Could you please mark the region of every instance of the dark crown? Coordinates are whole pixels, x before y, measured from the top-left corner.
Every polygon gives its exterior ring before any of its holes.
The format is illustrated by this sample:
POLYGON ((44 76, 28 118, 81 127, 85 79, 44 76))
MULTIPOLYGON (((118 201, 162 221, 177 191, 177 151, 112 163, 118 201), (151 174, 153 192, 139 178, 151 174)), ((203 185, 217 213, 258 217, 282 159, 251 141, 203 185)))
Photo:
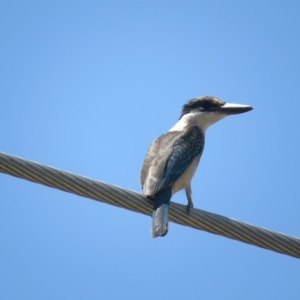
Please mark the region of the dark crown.
POLYGON ((201 96, 192 99, 188 101, 183 105, 181 114, 180 118, 184 115, 193 112, 207 112, 212 110, 225 104, 225 102, 215 97, 209 96, 201 96))

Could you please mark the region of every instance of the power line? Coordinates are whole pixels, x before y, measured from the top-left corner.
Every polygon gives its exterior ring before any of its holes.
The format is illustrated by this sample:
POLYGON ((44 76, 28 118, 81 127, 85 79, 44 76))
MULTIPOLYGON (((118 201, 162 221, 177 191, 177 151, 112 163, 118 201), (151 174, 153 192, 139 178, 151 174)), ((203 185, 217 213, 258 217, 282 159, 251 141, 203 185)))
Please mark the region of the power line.
MULTIPOLYGON (((152 215, 152 202, 139 193, 109 184, 64 171, 37 163, 0 152, 0 172, 15 176, 65 191, 123 208, 148 215, 152 215)), ((300 239, 269 230, 205 211, 197 209, 193 209, 188 216, 186 212, 186 207, 180 204, 171 202, 169 213, 169 219, 176 223, 220 235, 281 253, 300 258, 300 239)))

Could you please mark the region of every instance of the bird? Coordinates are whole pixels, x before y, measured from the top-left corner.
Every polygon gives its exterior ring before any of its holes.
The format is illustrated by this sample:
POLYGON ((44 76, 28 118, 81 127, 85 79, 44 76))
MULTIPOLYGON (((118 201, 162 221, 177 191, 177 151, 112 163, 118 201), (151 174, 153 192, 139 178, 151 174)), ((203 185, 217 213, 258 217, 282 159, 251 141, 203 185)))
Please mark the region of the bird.
POLYGON ((204 148, 205 140, 205 132, 209 126, 229 115, 244 113, 253 109, 252 106, 240 104, 228 103, 216 97, 210 96, 201 96, 190 99, 183 105, 180 116, 176 124, 167 132, 160 136, 152 142, 145 157, 140 174, 140 182, 142 189, 144 195, 153 201, 153 208, 151 233, 152 237, 165 236, 168 232, 168 220, 169 206, 172 195, 180 190, 185 189, 187 200, 187 213, 188 215, 193 207, 191 185, 191 181, 199 162, 204 148))

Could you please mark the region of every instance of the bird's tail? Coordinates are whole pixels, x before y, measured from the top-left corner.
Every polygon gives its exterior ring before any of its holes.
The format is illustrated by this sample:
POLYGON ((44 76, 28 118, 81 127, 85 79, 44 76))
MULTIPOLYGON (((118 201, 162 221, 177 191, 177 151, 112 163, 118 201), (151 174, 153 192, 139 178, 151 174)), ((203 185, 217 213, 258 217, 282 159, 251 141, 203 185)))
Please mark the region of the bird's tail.
POLYGON ((156 194, 153 200, 154 202, 153 209, 153 213, 152 218, 153 216, 151 232, 152 236, 152 237, 163 236, 167 235, 168 229, 168 217, 169 205, 172 193, 172 188, 170 187, 168 188, 163 190, 156 194))

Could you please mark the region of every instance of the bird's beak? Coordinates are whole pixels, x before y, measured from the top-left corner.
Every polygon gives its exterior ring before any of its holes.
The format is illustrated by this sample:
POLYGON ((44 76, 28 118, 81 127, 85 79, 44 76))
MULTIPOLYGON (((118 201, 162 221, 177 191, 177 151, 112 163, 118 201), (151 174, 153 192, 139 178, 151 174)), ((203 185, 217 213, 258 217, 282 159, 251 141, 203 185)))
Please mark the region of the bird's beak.
POLYGON ((253 107, 251 106, 238 104, 230 103, 226 103, 223 105, 218 107, 216 110, 217 113, 221 113, 227 115, 244 113, 249 111, 253 109, 253 107))

